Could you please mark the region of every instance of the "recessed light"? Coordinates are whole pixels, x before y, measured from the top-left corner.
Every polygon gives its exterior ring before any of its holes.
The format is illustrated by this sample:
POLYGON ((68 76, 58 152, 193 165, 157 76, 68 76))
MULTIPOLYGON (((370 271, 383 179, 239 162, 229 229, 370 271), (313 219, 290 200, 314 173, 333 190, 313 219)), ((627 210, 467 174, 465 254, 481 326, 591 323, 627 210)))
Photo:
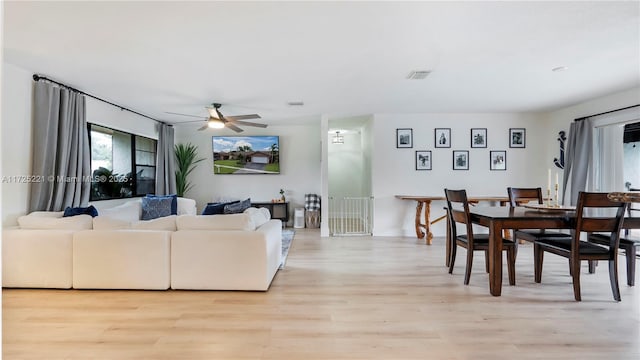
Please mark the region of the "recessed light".
POLYGON ((566 66, 558 66, 560 67, 556 67, 551 70, 554 72, 560 72, 568 70, 568 67, 566 66))
POLYGON ((304 102, 302 101, 291 101, 287 103, 289 106, 304 106, 304 102))

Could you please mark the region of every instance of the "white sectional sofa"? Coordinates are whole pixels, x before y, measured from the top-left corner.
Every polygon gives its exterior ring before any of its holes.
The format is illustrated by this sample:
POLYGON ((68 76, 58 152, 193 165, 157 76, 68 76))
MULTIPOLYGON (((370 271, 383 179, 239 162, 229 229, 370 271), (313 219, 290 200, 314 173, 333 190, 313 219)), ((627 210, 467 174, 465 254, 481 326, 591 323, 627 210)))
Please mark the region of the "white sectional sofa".
POLYGON ((20 218, 18 228, 3 230, 2 258, 2 287, 101 289, 141 289, 150 290, 183 289, 206 290, 267 290, 280 264, 281 252, 281 220, 272 220, 264 210, 252 208, 241 214, 221 215, 196 215, 195 200, 178 198, 178 215, 145 221, 140 221, 140 200, 135 200, 111 209, 101 210, 96 218, 84 215, 63 218, 61 213, 36 212, 20 218))

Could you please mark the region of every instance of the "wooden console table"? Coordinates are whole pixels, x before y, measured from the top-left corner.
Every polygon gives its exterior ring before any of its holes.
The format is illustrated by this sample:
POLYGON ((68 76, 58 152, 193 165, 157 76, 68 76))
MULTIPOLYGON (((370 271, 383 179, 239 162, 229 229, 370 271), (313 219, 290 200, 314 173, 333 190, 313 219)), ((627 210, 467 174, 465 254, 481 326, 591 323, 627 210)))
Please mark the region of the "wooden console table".
MULTIPOLYGON (((431 222, 430 217, 430 207, 432 201, 444 201, 447 199, 443 196, 419 196, 395 195, 395 197, 401 200, 417 201, 415 219, 415 224, 416 236, 420 239, 426 236, 426 244, 431 246, 433 235, 429 227, 435 223, 446 218, 446 214, 439 217, 431 222), (421 215, 424 207, 424 225, 421 221, 421 215), (423 228, 426 231, 422 231, 423 228)), ((509 203, 509 198, 504 196, 473 196, 468 198, 469 203, 477 203, 481 201, 499 202, 502 207, 509 203)))

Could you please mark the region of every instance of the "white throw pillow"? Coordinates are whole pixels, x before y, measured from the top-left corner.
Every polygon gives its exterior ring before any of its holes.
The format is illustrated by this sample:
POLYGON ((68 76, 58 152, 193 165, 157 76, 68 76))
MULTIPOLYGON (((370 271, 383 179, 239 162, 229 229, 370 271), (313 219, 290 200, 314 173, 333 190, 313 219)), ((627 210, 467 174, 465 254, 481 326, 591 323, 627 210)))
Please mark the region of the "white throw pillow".
POLYGON ((103 209, 98 211, 99 213, 98 217, 109 217, 115 219, 131 222, 137 221, 141 219, 142 210, 141 206, 141 202, 138 198, 138 200, 130 201, 120 205, 111 208, 103 209))
POLYGON ((171 215, 164 217, 156 218, 156 219, 136 221, 131 223, 131 228, 138 230, 153 230, 172 231, 176 231, 176 215, 171 215))
POLYGON ((177 215, 196 215, 197 213, 196 205, 196 201, 192 199, 178 197, 177 200, 177 215))
MULTIPOLYGON (((259 209, 261 208, 258 208, 252 207, 245 210, 244 213, 250 216, 255 224, 256 228, 259 227, 265 223, 270 219, 266 217, 264 212, 259 209)), ((269 213, 268 209, 266 213, 269 213)))
POLYGON ((177 230, 235 230, 254 231, 256 226, 252 218, 247 214, 241 213, 239 214, 211 215, 182 215, 177 217, 176 220, 177 230))
POLYGON ((91 230, 93 226, 93 218, 89 215, 80 215, 68 217, 62 217, 32 216, 29 215, 25 216, 18 217, 18 223, 21 229, 62 230, 91 230))

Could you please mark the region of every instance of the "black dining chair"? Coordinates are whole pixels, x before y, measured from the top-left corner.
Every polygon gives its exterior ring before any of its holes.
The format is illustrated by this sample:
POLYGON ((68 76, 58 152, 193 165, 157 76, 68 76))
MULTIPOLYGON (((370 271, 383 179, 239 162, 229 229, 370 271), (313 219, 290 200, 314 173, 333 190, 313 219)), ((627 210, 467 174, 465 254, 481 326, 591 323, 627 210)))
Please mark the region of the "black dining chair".
MULTIPOLYGON (((467 249, 467 258, 465 271, 464 284, 468 286, 470 278, 473 261, 473 253, 477 250, 485 252, 485 267, 487 272, 489 272, 489 261, 488 257, 489 245, 489 234, 481 234, 473 232, 469 208, 469 204, 465 190, 454 190, 444 189, 446 195, 449 228, 451 253, 449 263, 449 273, 452 274, 455 262, 457 245, 467 249), (457 235, 457 224, 463 224, 465 229, 464 234, 457 235)), ((510 285, 515 285, 515 242, 509 239, 503 239, 502 251, 507 251, 507 259, 509 279, 510 285)))
MULTIPOLYGON (((624 250, 626 261, 626 271, 627 283, 630 287, 635 285, 635 278, 636 258, 638 253, 636 249, 640 247, 640 240, 625 237, 619 239, 619 249, 624 250)), ((588 236, 587 241, 597 244, 604 245, 608 245, 611 241, 609 234, 593 233, 588 236)), ((595 273, 595 262, 589 262, 589 273, 595 273)))
MULTIPOLYGON (((511 208, 512 207, 521 206, 531 202, 542 205, 543 203, 542 191, 540 187, 536 188, 520 188, 508 187, 507 190, 511 208)), ((551 231, 544 229, 513 229, 513 240, 522 240, 530 242, 534 242, 543 237, 546 238, 553 237, 569 239, 572 238, 570 234, 557 231, 551 231)))
POLYGON ((610 283, 615 301, 621 301, 617 272, 617 255, 619 243, 619 235, 627 206, 627 203, 609 200, 606 193, 580 192, 572 230, 572 235, 571 239, 548 237, 539 238, 534 245, 535 282, 540 284, 541 280, 544 252, 549 252, 569 259, 570 273, 572 278, 575 301, 581 301, 580 278, 580 265, 582 261, 608 260, 610 283), (601 245, 581 240, 581 233, 599 232, 608 234, 608 244, 601 245), (615 217, 610 214, 615 209, 615 217), (600 215, 599 212, 606 212, 606 215, 600 215))

